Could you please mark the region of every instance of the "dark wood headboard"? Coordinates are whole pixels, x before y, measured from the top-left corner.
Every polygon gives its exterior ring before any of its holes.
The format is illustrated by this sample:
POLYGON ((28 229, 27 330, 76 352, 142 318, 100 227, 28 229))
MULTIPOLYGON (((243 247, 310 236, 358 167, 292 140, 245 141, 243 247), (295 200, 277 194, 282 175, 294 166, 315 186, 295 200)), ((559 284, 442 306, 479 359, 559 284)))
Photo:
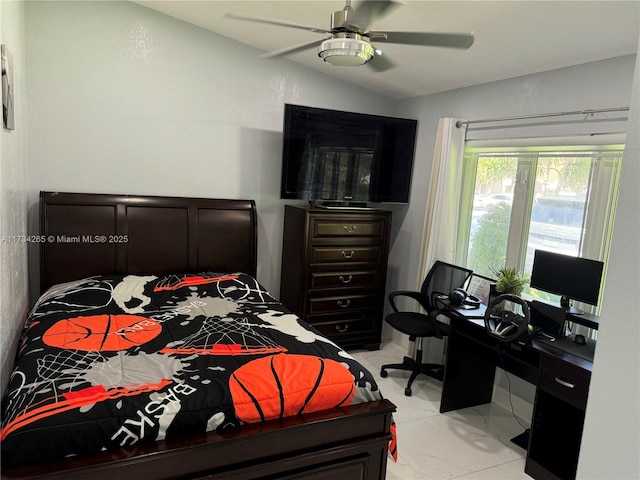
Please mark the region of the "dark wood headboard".
POLYGON ((257 262, 257 215, 254 201, 171 197, 75 193, 40 192, 40 292, 55 284, 99 274, 158 274, 206 271, 227 272, 245 272, 255 277, 257 262))

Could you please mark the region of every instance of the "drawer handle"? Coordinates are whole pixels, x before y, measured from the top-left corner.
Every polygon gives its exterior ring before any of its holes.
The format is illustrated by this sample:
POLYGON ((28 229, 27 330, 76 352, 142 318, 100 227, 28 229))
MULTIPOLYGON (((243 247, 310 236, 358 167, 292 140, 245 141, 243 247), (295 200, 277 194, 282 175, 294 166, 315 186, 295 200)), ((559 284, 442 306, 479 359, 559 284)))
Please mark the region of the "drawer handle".
POLYGON ((351 275, 348 276, 348 278, 346 278, 341 275, 339 277, 339 281, 344 284, 347 284, 351 282, 353 278, 353 276, 351 275))
POLYGON ((348 233, 355 233, 357 227, 358 226, 354 225, 350 227, 346 225, 343 226, 345 232, 348 233))
POLYGON ((346 302, 343 302, 340 300, 337 301, 337 305, 342 308, 346 308, 350 306, 351 302, 350 298, 349 300, 348 298, 346 302))
POLYGON ((340 333, 346 333, 349 328, 349 324, 347 324, 342 328, 341 329, 340 325, 336 325, 336 331, 340 333))
POLYGON ((555 377, 555 381, 560 384, 568 388, 575 388, 575 385, 573 384, 560 379, 557 377, 555 377))
POLYGON ((348 252, 344 251, 341 252, 343 257, 346 259, 351 259, 354 255, 355 252, 353 250, 349 252, 351 253, 346 253, 348 252))

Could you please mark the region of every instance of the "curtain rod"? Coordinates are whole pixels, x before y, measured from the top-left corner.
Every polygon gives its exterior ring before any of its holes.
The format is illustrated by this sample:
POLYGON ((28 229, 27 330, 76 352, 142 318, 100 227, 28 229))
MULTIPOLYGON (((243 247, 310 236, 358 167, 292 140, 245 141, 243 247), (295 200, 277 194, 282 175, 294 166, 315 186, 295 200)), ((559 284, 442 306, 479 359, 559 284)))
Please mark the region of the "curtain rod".
POLYGON ((508 121, 550 117, 574 115, 591 115, 599 113, 629 111, 629 107, 613 107, 615 108, 599 109, 592 109, 576 111, 547 113, 543 114, 537 114, 521 116, 507 117, 487 119, 483 119, 466 121, 460 121, 456 122, 456 127, 459 128, 463 125, 469 125, 479 123, 484 123, 508 121))

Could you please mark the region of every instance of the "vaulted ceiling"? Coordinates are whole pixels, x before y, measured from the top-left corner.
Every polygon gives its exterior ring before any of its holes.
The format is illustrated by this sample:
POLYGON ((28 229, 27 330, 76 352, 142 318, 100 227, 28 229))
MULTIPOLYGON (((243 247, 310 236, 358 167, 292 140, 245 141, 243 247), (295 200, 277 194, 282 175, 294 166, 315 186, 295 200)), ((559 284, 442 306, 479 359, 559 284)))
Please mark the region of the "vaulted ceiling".
MULTIPOLYGON (((280 58, 259 61, 282 62, 291 61, 397 99, 435 93, 508 78, 636 53, 638 45, 640 22, 640 0, 612 1, 481 1, 436 1, 406 0, 370 27, 377 31, 415 31, 473 33, 476 42, 468 50, 391 44, 375 44, 396 66, 384 72, 376 72, 366 65, 355 67, 335 67, 324 62, 317 55, 317 48, 312 48, 280 58)), ((324 39, 326 34, 229 18, 224 14, 233 12, 326 29, 330 28, 331 13, 344 8, 344 1, 291 0, 287 1, 201 1, 143 1, 136 3, 256 48, 256 58, 261 53, 324 39)), ((359 2, 354 0, 353 5, 356 9, 359 2)))

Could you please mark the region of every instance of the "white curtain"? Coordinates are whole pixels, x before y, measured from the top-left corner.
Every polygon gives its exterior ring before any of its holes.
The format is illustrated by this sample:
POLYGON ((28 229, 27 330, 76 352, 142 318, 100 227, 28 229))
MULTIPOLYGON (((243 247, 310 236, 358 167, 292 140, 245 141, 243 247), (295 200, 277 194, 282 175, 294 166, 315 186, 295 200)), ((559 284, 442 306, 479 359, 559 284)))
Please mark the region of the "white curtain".
POLYGON ((465 120, 453 118, 441 118, 439 120, 427 201, 418 276, 418 290, 428 271, 436 260, 454 263, 457 234, 459 207, 462 187, 464 147, 466 131, 466 122, 457 128, 456 123, 465 120))

